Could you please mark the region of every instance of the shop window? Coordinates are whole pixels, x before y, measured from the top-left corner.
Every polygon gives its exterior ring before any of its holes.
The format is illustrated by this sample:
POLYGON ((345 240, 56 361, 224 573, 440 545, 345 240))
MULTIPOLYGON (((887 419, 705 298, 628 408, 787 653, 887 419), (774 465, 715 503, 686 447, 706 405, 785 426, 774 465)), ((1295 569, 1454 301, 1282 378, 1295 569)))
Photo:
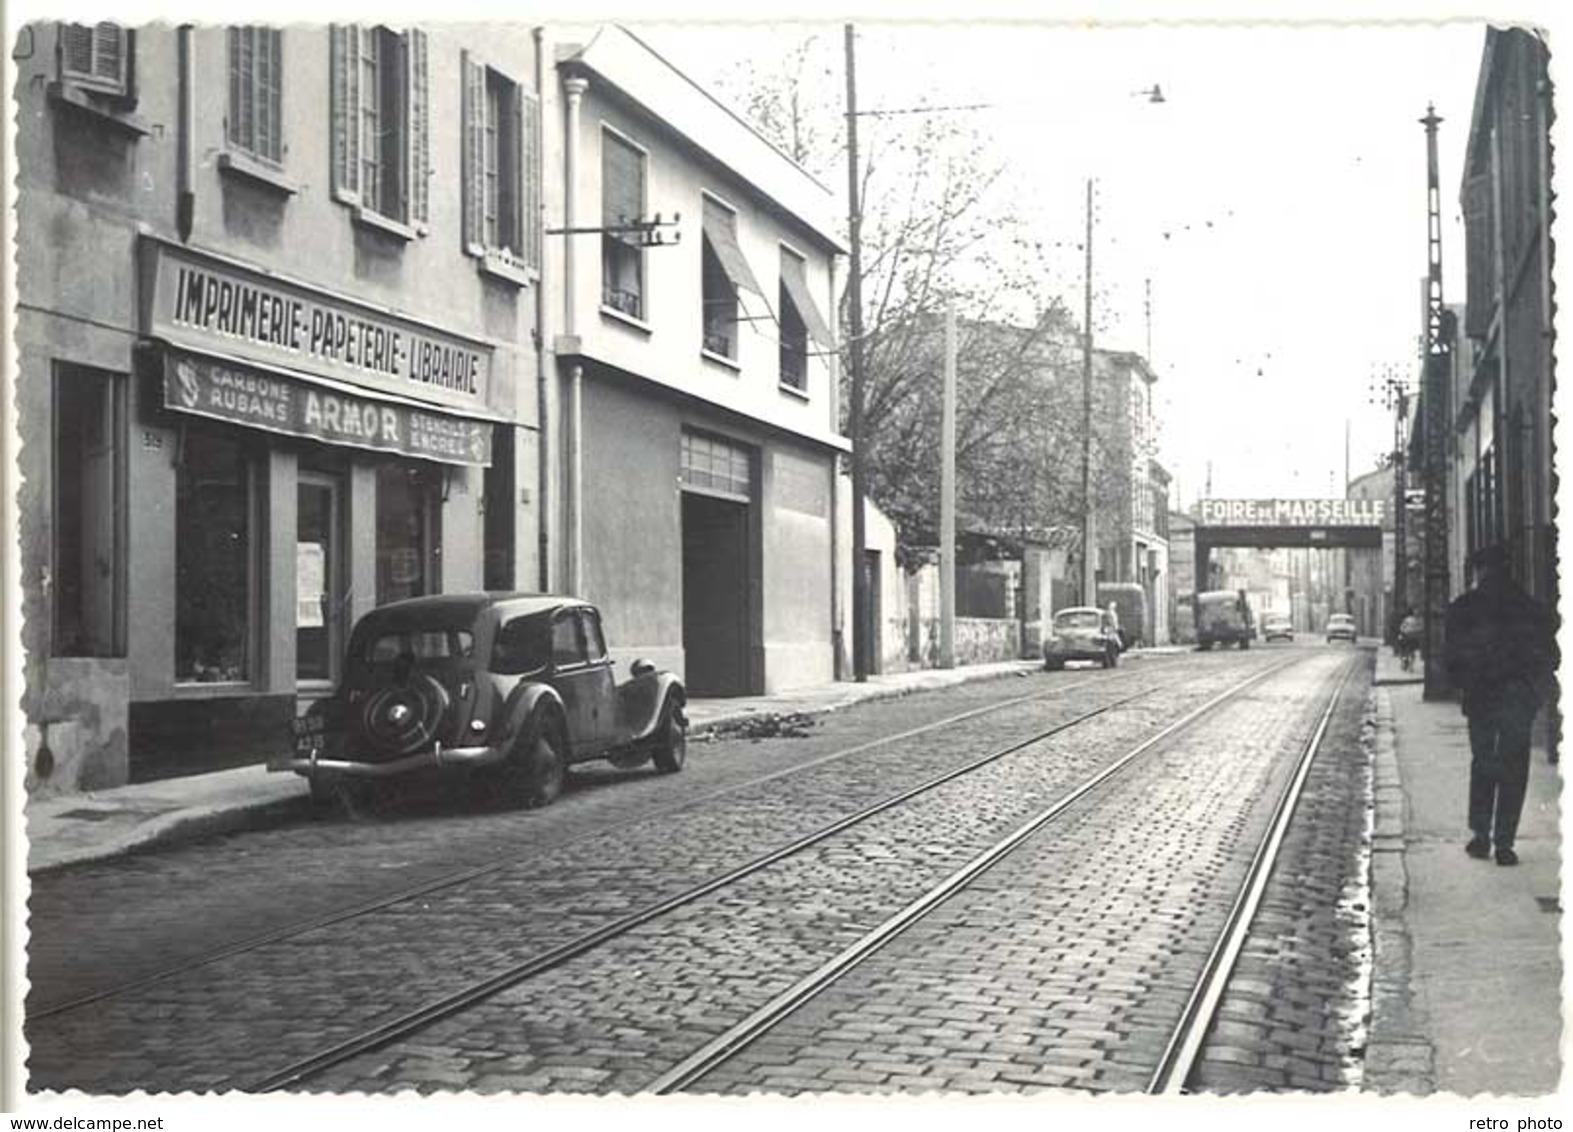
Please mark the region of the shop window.
POLYGON ((231 27, 228 32, 229 68, 229 100, 226 136, 231 146, 275 166, 282 164, 282 34, 280 30, 261 27, 231 27))
POLYGON ((253 602, 253 544, 252 465, 244 447, 229 434, 188 426, 182 444, 176 491, 176 681, 194 683, 241 682, 249 680, 252 652, 253 602))
POLYGON ((59 74, 62 83, 87 93, 129 100, 133 96, 132 65, 133 35, 129 30, 116 23, 102 22, 95 24, 61 24, 59 31, 59 74))
POLYGON ((395 464, 378 468, 376 490, 376 601, 377 605, 440 591, 440 472, 425 465, 395 464))
POLYGON ((66 657, 103 657, 123 655, 123 582, 120 517, 124 513, 122 460, 123 408, 121 386, 115 375, 73 366, 61 366, 54 377, 52 541, 49 590, 52 614, 52 655, 66 657))
POLYGON ((429 216, 428 187, 430 152, 428 57, 426 34, 417 30, 398 32, 386 27, 334 26, 331 35, 332 142, 334 194, 341 200, 360 207, 362 219, 380 218, 398 225, 425 225, 429 216))
POLYGON ((602 134, 602 226, 608 230, 602 234, 603 306, 638 319, 645 318, 644 257, 638 232, 618 231, 643 217, 645 195, 645 154, 633 145, 604 130, 602 134))
POLYGON ((497 71, 466 56, 464 62, 463 144, 464 148, 464 241, 469 254, 498 259, 503 266, 530 272, 540 271, 539 216, 540 143, 538 101, 534 93, 497 71))

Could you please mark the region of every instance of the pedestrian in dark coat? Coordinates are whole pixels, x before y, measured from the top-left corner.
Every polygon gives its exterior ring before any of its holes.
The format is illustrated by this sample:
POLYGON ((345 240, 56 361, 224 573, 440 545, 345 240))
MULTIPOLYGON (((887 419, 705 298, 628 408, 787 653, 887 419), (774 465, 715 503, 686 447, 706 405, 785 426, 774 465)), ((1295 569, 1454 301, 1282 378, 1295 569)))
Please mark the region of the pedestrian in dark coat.
POLYGON ((1531 727, 1538 709, 1551 693, 1558 660, 1553 614, 1522 590, 1510 577, 1504 551, 1492 546, 1473 557, 1477 585, 1448 606, 1445 628, 1445 665, 1454 686, 1460 689, 1472 752, 1468 799, 1468 822, 1473 835, 1465 850, 1474 858, 1490 857, 1494 837, 1496 863, 1513 866, 1518 860, 1514 847, 1529 772, 1531 727))

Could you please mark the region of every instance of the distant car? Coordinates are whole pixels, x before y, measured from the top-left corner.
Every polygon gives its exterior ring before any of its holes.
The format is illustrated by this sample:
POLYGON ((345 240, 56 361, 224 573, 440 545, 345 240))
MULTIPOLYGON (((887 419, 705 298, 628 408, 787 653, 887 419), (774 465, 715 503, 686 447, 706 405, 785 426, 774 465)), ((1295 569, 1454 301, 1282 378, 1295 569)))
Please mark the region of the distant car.
POLYGON ((1294 641, 1294 631, 1291 620, 1287 617, 1282 615, 1268 615, 1263 619, 1261 629, 1264 641, 1269 642, 1276 640, 1294 641))
POLYGON ((1240 649, 1248 649, 1255 632, 1254 618, 1245 591, 1222 590, 1199 593, 1195 597, 1197 643, 1200 650, 1207 651, 1215 645, 1237 644, 1240 649))
POLYGON ((1042 651, 1046 670, 1060 670, 1068 660, 1095 660, 1108 669, 1117 665, 1121 649, 1118 632, 1108 611, 1090 607, 1071 607, 1056 613, 1044 638, 1042 651))
POLYGON ((1357 634, 1354 618, 1348 614, 1333 614, 1328 618, 1325 628, 1326 641, 1330 643, 1336 640, 1346 640, 1353 644, 1356 640, 1357 634))
POLYGON ((317 799, 370 782, 473 773, 512 803, 530 806, 547 805, 562 792, 568 764, 603 758, 622 768, 653 762, 659 772, 681 771, 686 757, 686 692, 679 678, 641 659, 632 662, 630 679, 617 683, 596 607, 574 598, 542 595, 474 593, 415 598, 379 607, 362 617, 351 634, 339 688, 296 721, 294 755, 269 764, 272 770, 291 770, 307 778, 317 799))

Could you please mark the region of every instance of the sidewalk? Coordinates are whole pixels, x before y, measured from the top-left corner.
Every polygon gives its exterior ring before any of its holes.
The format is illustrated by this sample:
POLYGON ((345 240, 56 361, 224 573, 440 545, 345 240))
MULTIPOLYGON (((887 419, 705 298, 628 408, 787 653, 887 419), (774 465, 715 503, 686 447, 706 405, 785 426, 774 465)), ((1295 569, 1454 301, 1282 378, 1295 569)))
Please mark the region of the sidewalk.
MULTIPOLYGON (((257 765, 100 791, 30 800, 25 807, 29 873, 116 856, 148 845, 240 829, 275 812, 298 807, 307 796, 306 780, 294 774, 270 773, 257 765)), ((794 714, 819 715, 862 702, 1031 672, 1038 662, 1012 661, 945 670, 927 670, 871 677, 866 683, 843 682, 766 696, 691 700, 687 710, 693 734, 794 714)), ((1132 652, 1131 659, 1183 650, 1149 649, 1132 652)))
POLYGON ((1465 817, 1470 754, 1464 719, 1456 703, 1423 701, 1420 668, 1405 674, 1385 648, 1377 663, 1375 802, 1372 872, 1374 959, 1372 1013, 1363 1089, 1375 1093, 1536 1096, 1556 1092, 1561 1074, 1560 859, 1560 774, 1541 748, 1532 751, 1529 787, 1516 845, 1522 864, 1509 868, 1467 857, 1462 849, 1469 835, 1465 817))

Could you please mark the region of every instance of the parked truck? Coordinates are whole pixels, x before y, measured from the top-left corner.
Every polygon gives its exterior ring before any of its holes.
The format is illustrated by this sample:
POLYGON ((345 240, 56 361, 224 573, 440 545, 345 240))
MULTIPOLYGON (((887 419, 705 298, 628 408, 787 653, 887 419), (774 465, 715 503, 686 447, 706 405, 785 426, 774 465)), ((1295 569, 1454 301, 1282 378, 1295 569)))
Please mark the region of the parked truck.
POLYGON ((1198 646, 1202 651, 1210 650, 1214 644, 1226 645, 1235 644, 1242 649, 1247 649, 1256 631, 1251 607, 1244 590, 1219 590, 1200 593, 1195 599, 1196 613, 1196 637, 1198 646))
POLYGON ((1147 601, 1145 591, 1138 583, 1100 583, 1097 588, 1099 608, 1107 610, 1112 603, 1117 618, 1122 650, 1143 645, 1147 622, 1147 601))

